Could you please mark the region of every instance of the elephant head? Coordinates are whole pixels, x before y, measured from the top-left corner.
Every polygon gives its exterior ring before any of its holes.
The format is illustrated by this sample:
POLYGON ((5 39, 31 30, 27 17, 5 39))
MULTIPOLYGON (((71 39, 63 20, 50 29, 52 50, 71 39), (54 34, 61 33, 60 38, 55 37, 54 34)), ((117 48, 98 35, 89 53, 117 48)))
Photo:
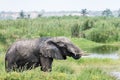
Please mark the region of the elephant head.
POLYGON ((82 53, 83 52, 68 39, 69 38, 63 37, 52 37, 54 38, 50 38, 45 41, 45 42, 40 44, 40 52, 42 56, 47 57, 58 59, 66 59, 67 57, 65 56, 73 57, 75 59, 79 59, 81 57, 82 53))

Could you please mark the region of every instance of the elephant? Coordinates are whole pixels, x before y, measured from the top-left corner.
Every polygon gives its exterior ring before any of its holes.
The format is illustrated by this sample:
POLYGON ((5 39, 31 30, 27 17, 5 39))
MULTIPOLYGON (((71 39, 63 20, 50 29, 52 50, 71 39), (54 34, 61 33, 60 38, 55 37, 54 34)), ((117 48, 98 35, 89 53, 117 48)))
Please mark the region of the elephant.
POLYGON ((13 43, 9 48, 6 53, 5 58, 5 69, 7 72, 16 71, 22 71, 27 70, 38 67, 40 66, 41 70, 41 71, 48 72, 52 71, 52 65, 53 59, 63 60, 67 59, 67 56, 72 57, 77 60, 77 59, 81 58, 82 54, 82 52, 80 48, 79 48, 71 42, 68 38, 64 37, 40 37, 42 38, 29 39, 25 39, 19 40, 13 43))

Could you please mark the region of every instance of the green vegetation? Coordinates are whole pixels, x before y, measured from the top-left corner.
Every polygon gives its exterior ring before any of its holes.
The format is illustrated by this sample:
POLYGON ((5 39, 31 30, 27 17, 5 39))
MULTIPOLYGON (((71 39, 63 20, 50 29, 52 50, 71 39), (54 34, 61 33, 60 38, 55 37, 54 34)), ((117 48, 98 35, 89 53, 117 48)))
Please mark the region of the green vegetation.
POLYGON ((80 30, 80 26, 78 24, 74 24, 71 28, 71 36, 74 37, 79 37, 80 30))
POLYGON ((0 80, 115 80, 115 78, 109 75, 109 72, 114 71, 120 71, 120 61, 118 60, 107 59, 103 59, 91 58, 93 59, 82 58, 78 60, 75 60, 71 58, 69 58, 66 60, 54 60, 52 69, 54 70, 51 72, 42 72, 39 67, 35 69, 29 70, 22 72, 15 72, 7 73, 5 72, 4 63, 4 57, 6 52, 8 48, 14 41, 25 38, 34 38, 46 36, 65 36, 71 39, 71 41, 83 50, 89 52, 96 47, 99 47, 107 44, 108 45, 114 45, 116 49, 116 47, 120 47, 120 20, 119 18, 115 18, 109 17, 110 18, 104 17, 89 17, 83 16, 85 17, 69 16, 65 16, 61 17, 42 17, 35 19, 27 19, 7 20, 1 20, 0 23, 0 80))
POLYGON ((0 74, 0 80, 29 80, 27 79, 31 80, 35 79, 36 80, 84 80, 82 79, 89 80, 116 80, 116 79, 108 74, 110 71, 115 70, 120 70, 119 66, 120 62, 116 60, 106 59, 85 59, 83 58, 79 60, 74 60, 71 58, 67 58, 69 59, 64 61, 62 60, 54 60, 53 64, 53 68, 52 72, 44 72, 40 71, 40 68, 39 67, 35 69, 29 70, 22 72, 16 72, 6 73, 4 70, 4 65, 1 64, 0 65, 2 65, 0 71, 1 71, 0 74))
POLYGON ((12 20, 0 21, 0 35, 3 37, 0 40, 4 41, 7 38, 12 38, 13 40, 21 38, 26 38, 48 36, 64 36, 71 37, 69 36, 81 37, 97 42, 107 42, 116 41, 120 41, 120 22, 119 24, 120 19, 118 18, 114 18, 98 17, 94 18, 90 17, 80 17, 74 16, 76 17, 69 16, 65 16, 63 17, 51 17, 47 18, 29 19, 24 19, 12 20), (84 36, 81 36, 82 35, 84 36))

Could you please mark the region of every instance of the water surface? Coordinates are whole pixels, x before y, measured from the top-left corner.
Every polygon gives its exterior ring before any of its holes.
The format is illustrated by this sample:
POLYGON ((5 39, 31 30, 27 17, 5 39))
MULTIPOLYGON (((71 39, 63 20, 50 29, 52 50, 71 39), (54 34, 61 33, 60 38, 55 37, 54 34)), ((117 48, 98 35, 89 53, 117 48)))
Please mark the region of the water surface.
POLYGON ((119 59, 119 55, 117 53, 105 54, 101 54, 93 53, 88 54, 90 55, 84 56, 82 57, 85 58, 99 58, 103 59, 106 58, 115 59, 119 59))
POLYGON ((120 52, 118 52, 119 48, 119 47, 112 45, 103 45, 101 46, 92 48, 91 51, 92 52, 88 54, 90 55, 84 56, 82 57, 85 58, 106 58, 115 59, 119 59, 120 57, 118 53, 120 52))
POLYGON ((120 49, 119 48, 118 46, 110 45, 103 45, 101 46, 95 47, 91 49, 92 54, 93 53, 97 53, 98 55, 98 53, 101 54, 108 54, 116 52, 120 49))

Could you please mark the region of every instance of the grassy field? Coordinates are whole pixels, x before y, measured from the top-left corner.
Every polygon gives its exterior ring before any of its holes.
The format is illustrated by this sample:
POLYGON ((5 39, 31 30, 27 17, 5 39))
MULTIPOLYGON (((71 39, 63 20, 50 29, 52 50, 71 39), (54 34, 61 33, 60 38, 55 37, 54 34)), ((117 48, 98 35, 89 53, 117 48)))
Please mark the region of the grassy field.
POLYGON ((42 72, 39 67, 35 69, 29 70, 22 72, 16 72, 6 73, 4 69, 4 62, 3 57, 2 55, 0 62, 0 80, 34 80, 32 79, 37 80, 115 80, 115 78, 111 76, 110 77, 110 72, 113 71, 120 71, 119 65, 120 67, 120 62, 119 60, 105 59, 100 59, 94 58, 92 59, 82 58, 79 60, 73 60, 72 58, 68 58, 68 59, 64 61, 65 60, 54 60, 52 70, 53 68, 52 72, 42 72))
POLYGON ((82 58, 78 60, 74 60, 74 59, 68 57, 68 59, 66 60, 54 60, 52 70, 53 68, 52 72, 42 72, 39 67, 35 69, 29 70, 22 72, 15 72, 7 73, 5 72, 4 63, 4 58, 6 51, 11 44, 15 41, 21 39, 29 38, 33 38, 47 36, 65 36, 69 38, 70 40, 84 51, 87 53, 85 54, 89 53, 92 48, 103 45, 113 45, 119 47, 120 47, 120 22, 119 24, 120 19, 118 18, 114 18, 94 17, 87 17, 67 16, 69 17, 66 16, 62 17, 53 17, 32 19, 28 19, 8 20, 4 20, 0 21, 0 80, 115 80, 115 77, 111 76, 110 77, 110 72, 115 71, 120 71, 120 63, 119 59, 117 60, 108 59, 86 58, 82 58))

